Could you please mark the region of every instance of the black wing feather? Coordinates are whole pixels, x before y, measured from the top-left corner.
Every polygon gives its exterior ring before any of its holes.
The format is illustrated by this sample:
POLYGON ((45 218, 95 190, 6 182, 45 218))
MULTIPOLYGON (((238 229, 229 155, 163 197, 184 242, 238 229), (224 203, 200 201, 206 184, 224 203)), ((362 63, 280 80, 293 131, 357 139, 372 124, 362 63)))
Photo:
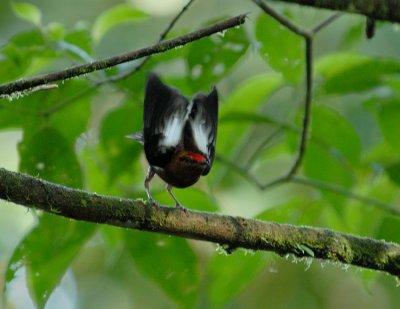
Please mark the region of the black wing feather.
POLYGON ((209 167, 203 173, 203 175, 207 175, 209 172, 213 163, 215 155, 216 141, 217 136, 218 120, 218 95, 216 87, 213 87, 213 88, 208 97, 206 108, 210 117, 212 121, 212 127, 209 146, 208 145, 209 153, 209 167))
POLYGON ((164 132, 165 126, 171 118, 177 115, 182 118, 185 116, 188 102, 178 91, 162 83, 158 76, 152 73, 149 77, 146 88, 144 104, 144 127, 143 131, 144 139, 144 146, 146 157, 150 165, 161 167, 164 167, 170 160, 175 150, 175 146, 163 146, 163 141, 166 137, 164 132))
POLYGON ((195 119, 197 114, 201 117, 201 121, 206 128, 208 132, 207 141, 207 153, 206 153, 208 160, 208 168, 203 171, 202 175, 207 175, 210 170, 214 160, 217 133, 218 121, 218 95, 217 91, 214 86, 212 90, 208 95, 198 94, 194 97, 192 110, 191 113, 191 118, 195 119))

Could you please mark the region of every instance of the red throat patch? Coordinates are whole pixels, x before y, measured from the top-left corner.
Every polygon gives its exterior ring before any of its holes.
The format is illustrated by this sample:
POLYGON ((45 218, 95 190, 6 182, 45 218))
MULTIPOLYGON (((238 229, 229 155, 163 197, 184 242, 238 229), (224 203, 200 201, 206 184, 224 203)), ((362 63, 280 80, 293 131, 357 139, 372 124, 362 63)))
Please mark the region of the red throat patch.
POLYGON ((205 162, 206 160, 206 158, 202 155, 197 153, 189 152, 191 153, 187 153, 187 156, 194 160, 194 161, 201 162, 205 162))

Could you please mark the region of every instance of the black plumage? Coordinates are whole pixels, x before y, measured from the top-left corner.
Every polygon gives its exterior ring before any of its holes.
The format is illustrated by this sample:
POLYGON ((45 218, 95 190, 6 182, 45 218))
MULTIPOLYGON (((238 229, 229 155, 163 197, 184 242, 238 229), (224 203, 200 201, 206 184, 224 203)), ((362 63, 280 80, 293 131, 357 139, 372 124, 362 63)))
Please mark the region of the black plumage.
POLYGON ((159 175, 167 184, 167 189, 176 202, 176 206, 181 206, 172 193, 172 187, 184 188, 195 184, 201 175, 208 175, 214 160, 218 120, 218 95, 215 86, 209 94, 198 93, 190 101, 177 90, 164 84, 155 74, 151 74, 147 82, 144 103, 143 131, 129 136, 144 145, 145 154, 150 166, 145 182, 146 191, 150 201, 154 203, 149 190, 149 184, 154 174, 159 175))

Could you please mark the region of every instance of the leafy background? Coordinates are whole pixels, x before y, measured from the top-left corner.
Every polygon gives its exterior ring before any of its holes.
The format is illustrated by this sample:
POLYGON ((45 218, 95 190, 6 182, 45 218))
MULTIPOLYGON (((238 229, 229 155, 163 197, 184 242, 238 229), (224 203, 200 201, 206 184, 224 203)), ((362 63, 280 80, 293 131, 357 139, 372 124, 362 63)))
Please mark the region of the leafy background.
MULTIPOLYGON (((123 137, 141 128, 143 89, 148 72, 157 71, 165 80, 189 96, 198 91, 207 91, 216 83, 221 98, 217 153, 219 157, 210 175, 191 188, 175 191, 179 200, 189 208, 290 223, 318 226, 394 242, 400 242, 399 218, 379 209, 353 200, 347 195, 338 195, 309 186, 287 184, 262 192, 226 163, 226 159, 239 164, 263 182, 274 179, 287 171, 295 155, 301 121, 304 92, 304 46, 301 39, 290 33, 249 2, 236 0, 196 1, 173 30, 170 37, 193 30, 223 17, 250 11, 246 25, 152 58, 139 72, 125 80, 96 87, 96 82, 130 69, 138 63, 125 64, 113 69, 60 83, 59 89, 40 92, 18 98, 12 97, 0 101, 0 165, 11 170, 18 170, 69 186, 99 193, 135 198, 144 197, 143 182, 146 166, 141 148, 123 137)), ((207 243, 72 221, 32 211, 0 201, 0 260, 2 299, 5 308, 30 308, 36 306, 50 308, 201 308, 394 308, 400 301, 398 285, 392 277, 370 271, 304 259, 298 260, 290 256, 282 258, 270 253, 238 250, 228 255, 223 248, 207 243)), ((366 40, 363 34, 363 17, 345 15, 318 35, 314 44, 315 86, 312 119, 312 135, 301 171, 303 176, 337 185, 388 204, 398 205, 400 178, 400 107, 399 102, 400 42, 398 27, 387 23, 379 24, 374 40, 366 40)), ((152 44, 185 2, 181 0, 159 1, 99 1, 95 2, 35 0, 29 3, 2 1, 0 5, 0 83, 66 67, 152 44)), ((311 27, 328 16, 329 12, 281 5, 278 10, 305 27, 311 27)), ((155 181, 152 188, 155 197, 162 203, 173 204, 160 181, 155 181)))

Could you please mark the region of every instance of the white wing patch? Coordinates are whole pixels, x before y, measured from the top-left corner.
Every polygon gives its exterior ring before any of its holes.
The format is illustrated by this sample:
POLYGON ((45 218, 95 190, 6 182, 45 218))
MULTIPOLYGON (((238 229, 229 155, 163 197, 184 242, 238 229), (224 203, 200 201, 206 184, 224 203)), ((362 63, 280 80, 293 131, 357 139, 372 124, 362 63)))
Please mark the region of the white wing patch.
POLYGON ((204 117, 203 117, 202 113, 198 113, 195 118, 191 122, 191 124, 193 135, 194 140, 199 150, 205 154, 208 154, 209 134, 210 136, 211 128, 206 126, 206 122, 204 117))
POLYGON ((173 147, 177 145, 180 141, 182 136, 182 132, 185 124, 185 122, 184 118, 180 117, 178 116, 180 115, 175 115, 170 119, 167 120, 165 124, 164 130, 162 132, 164 136, 164 137, 161 142, 162 146, 169 147, 173 147))
MULTIPOLYGON (((182 138, 184 128, 188 118, 192 105, 193 104, 189 104, 189 105, 183 108, 182 106, 174 111, 174 112, 170 114, 171 116, 165 118, 162 126, 158 127, 157 133, 162 133, 164 137, 160 142, 160 146, 163 148, 174 147, 178 145, 182 138)), ((178 102, 176 105, 182 104, 178 102)))
POLYGON ((162 133, 164 137, 160 142, 161 150, 170 147, 174 147, 178 145, 182 138, 184 128, 188 120, 189 120, 192 130, 193 134, 194 141, 198 149, 204 154, 208 154, 208 148, 209 140, 211 132, 211 127, 206 125, 206 116, 204 115, 204 111, 200 110, 196 115, 195 118, 190 120, 189 119, 190 114, 193 106, 193 101, 191 101, 185 109, 181 109, 177 111, 170 117, 164 120, 163 127, 160 126, 157 131, 157 133, 162 133))

